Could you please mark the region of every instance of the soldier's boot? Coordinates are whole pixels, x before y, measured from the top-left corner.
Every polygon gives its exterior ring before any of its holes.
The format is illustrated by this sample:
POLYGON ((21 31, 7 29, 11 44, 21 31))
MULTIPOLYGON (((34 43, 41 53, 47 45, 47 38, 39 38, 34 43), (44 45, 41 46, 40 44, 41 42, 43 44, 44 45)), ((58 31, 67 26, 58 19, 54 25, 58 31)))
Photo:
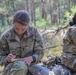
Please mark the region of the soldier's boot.
POLYGON ((15 61, 10 71, 10 75, 27 75, 27 65, 22 61, 15 61))

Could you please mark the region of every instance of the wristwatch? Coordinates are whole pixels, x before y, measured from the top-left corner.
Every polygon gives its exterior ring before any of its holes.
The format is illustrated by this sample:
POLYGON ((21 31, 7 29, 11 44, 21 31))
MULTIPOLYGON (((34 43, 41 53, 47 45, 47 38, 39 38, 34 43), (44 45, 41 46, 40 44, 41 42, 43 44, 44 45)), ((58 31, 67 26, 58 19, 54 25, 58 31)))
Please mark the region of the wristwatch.
POLYGON ((37 61, 36 60, 35 56, 32 56, 33 60, 33 63, 37 61))

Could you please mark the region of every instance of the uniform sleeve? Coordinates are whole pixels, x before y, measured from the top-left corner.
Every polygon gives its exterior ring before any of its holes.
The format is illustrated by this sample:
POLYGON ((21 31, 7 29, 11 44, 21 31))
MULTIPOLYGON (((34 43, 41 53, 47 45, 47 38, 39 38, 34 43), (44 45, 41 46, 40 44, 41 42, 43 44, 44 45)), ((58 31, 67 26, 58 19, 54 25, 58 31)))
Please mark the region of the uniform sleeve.
POLYGON ((76 46, 76 28, 72 28, 70 34, 72 43, 76 46))
POLYGON ((3 36, 1 36, 0 41, 0 65, 3 65, 7 64, 7 58, 6 58, 8 54, 8 45, 5 37, 3 36))
POLYGON ((38 30, 36 29, 35 33, 34 46, 34 54, 33 55, 36 59, 35 63, 36 62, 38 62, 43 58, 44 52, 44 45, 42 37, 38 30))
POLYGON ((63 39, 64 41, 64 42, 68 43, 69 45, 69 43, 75 45, 76 45, 76 28, 70 28, 65 35, 63 39), (67 42, 67 41, 68 41, 69 42, 67 42))
POLYGON ((67 42, 65 43, 69 42, 67 43, 71 42, 70 37, 71 29, 69 29, 66 33, 63 38, 63 42, 67 42))
POLYGON ((70 50, 69 47, 70 49, 69 45, 70 46, 72 42, 71 39, 70 35, 71 31, 69 28, 68 30, 64 36, 63 39, 63 50, 62 48, 63 52, 66 52, 70 50))
POLYGON ((63 39, 63 52, 72 52, 75 48, 76 50, 76 28, 69 28, 63 39))

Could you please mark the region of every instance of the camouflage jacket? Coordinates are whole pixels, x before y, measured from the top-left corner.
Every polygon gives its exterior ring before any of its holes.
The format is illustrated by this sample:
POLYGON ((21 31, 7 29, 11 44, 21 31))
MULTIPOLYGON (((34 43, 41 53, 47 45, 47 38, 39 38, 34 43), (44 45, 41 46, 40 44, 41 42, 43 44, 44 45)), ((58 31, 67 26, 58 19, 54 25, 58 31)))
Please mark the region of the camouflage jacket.
POLYGON ((73 26, 69 28, 63 39, 63 46, 62 59, 63 63, 67 66, 71 68, 76 68, 76 26, 73 26))
POLYGON ((29 26, 25 33, 24 34, 23 38, 20 40, 18 36, 14 30, 14 28, 13 27, 7 31, 2 34, 0 40, 0 63, 1 65, 6 64, 4 65, 8 64, 7 59, 8 58, 6 58, 9 53, 11 53, 15 55, 16 55, 17 58, 21 58, 30 56, 34 56, 36 58, 36 62, 35 63, 39 62, 42 58, 44 53, 43 52, 43 41, 41 36, 38 30, 36 30, 38 29, 32 26, 29 26))

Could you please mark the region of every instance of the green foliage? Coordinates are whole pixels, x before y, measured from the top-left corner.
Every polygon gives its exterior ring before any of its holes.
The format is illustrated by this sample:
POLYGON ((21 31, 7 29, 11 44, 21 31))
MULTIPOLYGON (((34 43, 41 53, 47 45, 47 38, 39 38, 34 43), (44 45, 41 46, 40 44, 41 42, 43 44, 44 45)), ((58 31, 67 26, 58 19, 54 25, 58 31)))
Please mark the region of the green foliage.
MULTIPOLYGON (((20 9, 24 9, 25 11, 25 9, 30 13, 31 13, 32 16, 31 17, 32 21, 36 22, 36 26, 42 28, 47 28, 51 26, 52 26, 52 22, 54 26, 55 25, 60 25, 67 24, 70 19, 72 18, 74 12, 75 14, 76 10, 76 7, 72 7, 70 11, 71 12, 67 12, 66 11, 65 16, 67 19, 64 19, 64 13, 66 10, 67 9, 71 7, 71 5, 70 6, 70 7, 67 5, 69 0, 54 0, 56 1, 50 0, 45 0, 43 4, 41 1, 42 0, 35 0, 38 2, 34 3, 36 5, 33 6, 31 2, 33 1, 27 0, 0 0, 0 13, 4 15, 4 16, 9 19, 4 19, 6 20, 3 19, 1 20, 0 25, 7 25, 9 24, 5 22, 8 21, 10 26, 13 16, 13 15, 16 11, 20 9), (52 19, 54 12, 56 14, 58 18, 57 17, 57 22, 54 24, 52 20, 50 19, 52 19), (44 9, 46 13, 45 15, 46 19, 45 21, 45 17, 43 20, 42 18, 42 9, 44 9), (35 13, 36 14, 33 14, 34 12, 31 10, 35 9, 35 13), (36 19, 37 20, 33 19, 35 15, 36 18, 36 19), (54 5, 53 3, 54 1, 54 5), (27 9, 28 7, 28 11, 27 9)), ((72 4, 73 1, 70 1, 70 4, 72 4)))
POLYGON ((39 28, 47 28, 51 26, 51 22, 49 21, 44 20, 46 19, 41 19, 36 21, 36 26, 39 28))
POLYGON ((61 5, 65 4, 65 0, 59 0, 60 5, 61 5))
POLYGON ((24 0, 14 0, 20 3, 23 1, 26 1, 24 0))
POLYGON ((43 19, 36 21, 36 26, 41 28, 45 28, 46 26, 46 21, 43 19))
POLYGON ((47 14, 47 20, 43 19, 41 19, 41 11, 40 13, 41 10, 39 6, 38 9, 37 7, 35 11, 36 13, 36 26, 40 28, 49 28, 47 27, 51 26, 50 14, 47 14))
POLYGON ((40 19, 41 18, 41 14, 42 13, 38 12, 42 10, 38 7, 38 9, 37 7, 35 11, 36 13, 36 20, 40 19))
POLYGON ((76 12, 76 6, 73 6, 70 10, 70 12, 66 11, 65 14, 66 21, 65 19, 67 25, 68 23, 72 18, 73 16, 76 12))
POLYGON ((17 9, 16 5, 21 3, 25 1, 26 0, 4 0, 6 1, 1 0, 0 5, 0 11, 1 9, 0 13, 8 14, 12 14, 16 11, 14 10, 18 10, 17 9))

